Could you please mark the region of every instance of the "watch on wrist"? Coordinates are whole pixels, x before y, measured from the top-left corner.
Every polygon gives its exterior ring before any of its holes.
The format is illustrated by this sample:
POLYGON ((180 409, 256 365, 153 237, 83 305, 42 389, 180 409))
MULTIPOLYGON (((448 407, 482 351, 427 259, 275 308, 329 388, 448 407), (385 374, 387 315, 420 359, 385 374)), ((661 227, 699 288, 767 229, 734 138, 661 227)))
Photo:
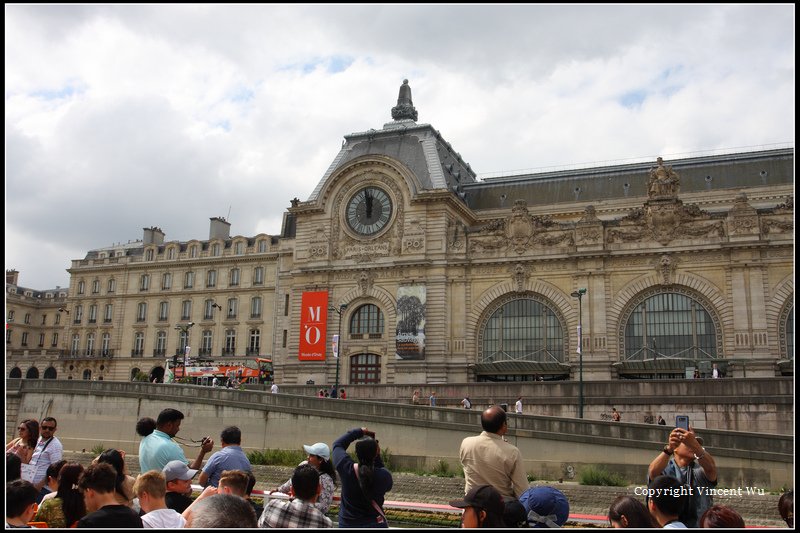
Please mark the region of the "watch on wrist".
POLYGON ((695 453, 694 456, 695 460, 699 460, 698 461, 703 458, 706 454, 706 452, 704 448, 701 448, 702 452, 699 455, 695 453))
POLYGON ((673 450, 670 450, 667 444, 663 449, 662 452, 667 455, 670 456, 673 454, 673 450))

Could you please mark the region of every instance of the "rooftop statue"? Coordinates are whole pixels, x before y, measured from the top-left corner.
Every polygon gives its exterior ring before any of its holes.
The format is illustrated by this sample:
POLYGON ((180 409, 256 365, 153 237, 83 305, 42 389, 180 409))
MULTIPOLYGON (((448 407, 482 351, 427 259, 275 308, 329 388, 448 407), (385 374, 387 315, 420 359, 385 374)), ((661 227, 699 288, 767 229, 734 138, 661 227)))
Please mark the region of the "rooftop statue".
POLYGON ((410 119, 416 122, 418 117, 417 112, 413 105, 410 86, 408 85, 408 81, 406 78, 400 88, 397 106, 392 108, 391 113, 393 119, 396 120, 410 119))

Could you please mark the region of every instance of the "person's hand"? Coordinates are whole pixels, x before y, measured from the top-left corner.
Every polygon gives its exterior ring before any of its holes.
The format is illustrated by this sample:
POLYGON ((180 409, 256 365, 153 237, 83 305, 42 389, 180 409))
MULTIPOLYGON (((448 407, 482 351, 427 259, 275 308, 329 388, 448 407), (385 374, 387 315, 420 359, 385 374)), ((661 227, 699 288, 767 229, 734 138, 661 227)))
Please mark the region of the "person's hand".
POLYGON ((201 450, 206 453, 212 450, 214 445, 214 440, 209 437, 207 437, 202 441, 201 446, 201 450))
POLYGON ((683 435, 682 442, 694 453, 699 455, 703 452, 703 448, 697 440, 694 430, 690 425, 689 431, 683 430, 683 435))
POLYGON ((196 499, 197 500, 199 500, 206 497, 215 495, 219 492, 217 488, 210 485, 206 487, 196 499))
POLYGON ((674 428, 669 435, 668 448, 674 451, 683 441, 682 432, 686 430, 678 428, 674 428))

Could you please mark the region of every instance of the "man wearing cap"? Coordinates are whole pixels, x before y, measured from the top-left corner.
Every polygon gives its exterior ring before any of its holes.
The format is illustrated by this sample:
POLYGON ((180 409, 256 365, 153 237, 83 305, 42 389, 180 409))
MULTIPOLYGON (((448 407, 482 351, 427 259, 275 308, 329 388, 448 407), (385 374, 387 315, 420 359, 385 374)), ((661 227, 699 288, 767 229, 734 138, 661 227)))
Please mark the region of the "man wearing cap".
POLYGON ((503 519, 505 504, 502 496, 492 485, 480 485, 471 489, 462 500, 455 500, 450 502, 450 506, 464 509, 461 522, 461 528, 503 528, 507 527, 503 519))
POLYGON ((250 462, 241 448, 241 430, 235 426, 229 426, 222 430, 220 436, 222 449, 211 455, 198 479, 199 484, 203 486, 211 485, 217 488, 222 472, 226 470, 241 470, 246 472, 251 471, 252 467, 250 462))
POLYGON ((503 496, 519 497, 529 486, 519 449, 507 442, 504 437, 508 430, 507 416, 505 410, 496 405, 485 410, 481 416, 482 433, 478 436, 468 437, 462 441, 460 449, 460 461, 464 470, 465 480, 465 492, 469 492, 474 486, 491 485, 503 496))
POLYGON ((192 492, 191 480, 197 474, 198 470, 191 469, 181 460, 169 461, 162 470, 166 480, 166 491, 165 500, 167 508, 173 509, 179 513, 183 513, 192 502, 190 496, 192 492))
POLYGON ((187 464, 194 469, 200 469, 205 454, 213 449, 214 441, 209 437, 205 437, 201 440, 200 450, 196 459, 190 464, 180 446, 172 440, 180 430, 181 423, 184 417, 183 413, 175 409, 168 408, 161 411, 156 422, 156 429, 142 439, 140 443, 139 452, 140 471, 145 472, 152 470, 162 470, 169 461, 179 460, 187 464))

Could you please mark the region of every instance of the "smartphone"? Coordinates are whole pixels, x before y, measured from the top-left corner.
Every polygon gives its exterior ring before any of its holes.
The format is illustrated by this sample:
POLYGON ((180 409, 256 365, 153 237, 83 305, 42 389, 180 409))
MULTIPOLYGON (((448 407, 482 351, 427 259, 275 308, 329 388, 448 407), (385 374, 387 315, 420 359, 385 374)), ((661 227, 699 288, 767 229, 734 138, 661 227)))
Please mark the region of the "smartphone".
POLYGON ((688 415, 677 415, 676 418, 676 422, 675 427, 684 429, 688 431, 689 429, 689 419, 688 415))

